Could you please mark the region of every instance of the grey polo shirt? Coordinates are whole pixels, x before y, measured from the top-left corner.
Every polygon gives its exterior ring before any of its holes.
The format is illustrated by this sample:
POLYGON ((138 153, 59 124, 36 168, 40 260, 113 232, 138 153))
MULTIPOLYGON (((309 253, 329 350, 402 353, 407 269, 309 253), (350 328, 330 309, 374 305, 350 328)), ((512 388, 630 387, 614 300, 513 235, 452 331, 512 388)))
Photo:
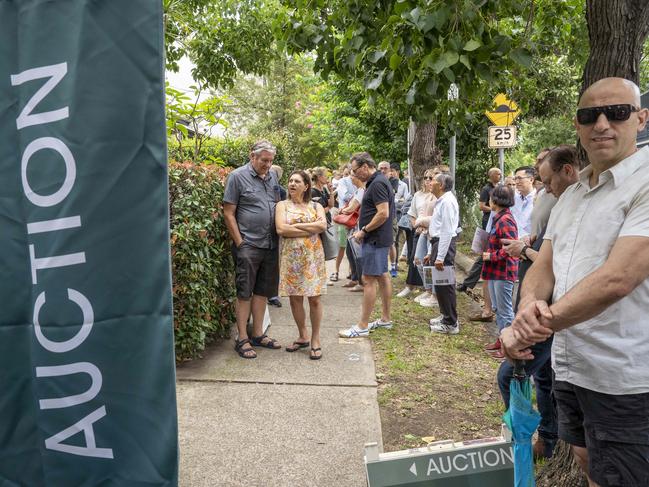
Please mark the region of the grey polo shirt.
MULTIPOLYGON (((590 187, 589 178, 593 169, 589 166, 580 173, 579 181, 566 190, 553 208, 544 239, 552 241, 554 282, 553 301, 557 301, 584 278, 603 265, 618 238, 632 236, 649 237, 649 146, 625 159, 600 175, 597 185, 590 187)), ((555 333, 552 350, 552 364, 558 381, 565 381, 598 392, 614 395, 649 393, 649 278, 631 293, 609 307, 596 317, 555 333)))
POLYGON ((223 201, 237 206, 235 216, 241 236, 245 242, 255 247, 268 249, 277 247, 278 239, 275 228, 275 207, 280 198, 280 187, 274 175, 271 171, 263 178, 256 173, 250 162, 236 169, 228 175, 223 201))

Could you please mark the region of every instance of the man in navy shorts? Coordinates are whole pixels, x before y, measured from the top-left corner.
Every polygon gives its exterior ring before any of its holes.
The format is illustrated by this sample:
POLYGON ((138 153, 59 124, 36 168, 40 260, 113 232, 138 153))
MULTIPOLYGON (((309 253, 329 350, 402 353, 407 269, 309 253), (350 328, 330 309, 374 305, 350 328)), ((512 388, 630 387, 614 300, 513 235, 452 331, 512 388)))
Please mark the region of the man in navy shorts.
POLYGON ((361 243, 361 261, 363 281, 363 301, 361 318, 357 324, 339 332, 340 337, 350 338, 365 337, 372 331, 378 328, 392 328, 390 313, 392 287, 388 267, 388 256, 393 243, 392 221, 396 215, 393 190, 389 181, 377 168, 375 162, 367 152, 353 154, 351 161, 351 171, 357 178, 366 183, 359 219, 359 230, 352 236, 361 243), (376 301, 376 291, 377 283, 382 299, 382 313, 380 319, 370 323, 369 319, 376 301))

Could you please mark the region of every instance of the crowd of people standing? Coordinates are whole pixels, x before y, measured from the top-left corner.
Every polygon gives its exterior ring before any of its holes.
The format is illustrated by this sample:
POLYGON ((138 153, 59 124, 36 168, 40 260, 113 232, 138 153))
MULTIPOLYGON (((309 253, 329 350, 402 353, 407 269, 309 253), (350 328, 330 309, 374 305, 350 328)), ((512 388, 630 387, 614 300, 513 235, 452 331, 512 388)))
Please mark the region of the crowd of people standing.
MULTIPOLYGON (((268 299, 288 295, 299 335, 286 351, 310 348, 310 359, 322 358, 319 329, 322 318, 321 297, 330 283, 338 282, 341 262, 347 255, 352 271, 347 287, 364 291, 360 320, 338 333, 345 338, 364 337, 377 328, 391 328, 392 275, 396 274, 398 253, 395 237, 406 235, 407 286, 396 295, 404 299, 423 287, 417 301, 439 307, 441 315, 427 323, 433 333, 459 334, 456 294, 485 281, 485 310, 475 318, 486 321, 495 318, 500 337, 486 348, 496 359, 523 360, 525 370, 534 377, 541 420, 535 454, 549 458, 559 437, 571 445, 576 459, 588 476, 589 486, 649 486, 649 376, 646 361, 649 333, 644 317, 649 294, 649 148, 637 150, 634 139, 649 119, 649 111, 640 107, 639 89, 632 81, 609 77, 590 86, 581 97, 575 119, 576 130, 591 164, 580 172, 577 148, 568 144, 544 149, 538 154, 535 166, 521 166, 501 184, 502 173, 492 168, 480 198, 485 245, 466 281, 456 286, 440 277, 454 264, 460 219, 452 176, 441 166, 428 170, 412 196, 389 163, 376 164, 369 153, 357 153, 331 183, 324 172, 295 171, 289 176, 287 197, 282 199, 279 179, 270 170, 276 149, 266 141, 257 142, 251 151, 249 163, 229 174, 224 199, 225 220, 232 239, 236 270, 238 338, 234 347, 242 358, 256 358, 254 347, 281 348, 278 342, 262 333, 262 317, 268 299), (334 214, 343 217, 339 226, 336 271, 327 278, 322 238, 334 214), (381 318, 370 322, 378 292, 382 298, 381 318), (305 295, 308 299, 311 331, 306 326, 305 295), (252 314, 253 332, 249 338, 245 325, 252 314)), ((513 367, 509 361, 501 362, 497 380, 507 407, 513 367)))

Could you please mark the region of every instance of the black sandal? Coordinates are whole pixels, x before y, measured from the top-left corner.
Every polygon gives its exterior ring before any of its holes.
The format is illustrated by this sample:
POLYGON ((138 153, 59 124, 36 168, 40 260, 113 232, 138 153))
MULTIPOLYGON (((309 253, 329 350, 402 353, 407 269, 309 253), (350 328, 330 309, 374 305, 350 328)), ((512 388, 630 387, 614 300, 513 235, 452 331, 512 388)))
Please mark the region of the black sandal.
POLYGON ((256 359, 257 355, 255 351, 252 347, 252 343, 248 338, 240 340, 235 340, 235 349, 240 357, 247 359, 256 359), (243 349, 244 344, 251 344, 250 348, 243 349), (249 353, 252 352, 252 355, 249 353))
POLYGON ((292 345, 285 347, 286 352, 295 352, 310 345, 309 341, 304 342, 294 341, 292 345))
POLYGON ((281 346, 276 340, 269 337, 265 334, 257 337, 252 336, 251 341, 252 346, 262 347, 270 349, 280 349, 281 346), (266 339, 269 341, 264 342, 264 339, 266 339))
POLYGON ((312 360, 318 360, 322 358, 322 354, 321 349, 320 347, 316 348, 311 348, 310 354, 309 358, 312 360), (317 352, 319 351, 321 352, 320 355, 315 355, 316 351, 317 352))

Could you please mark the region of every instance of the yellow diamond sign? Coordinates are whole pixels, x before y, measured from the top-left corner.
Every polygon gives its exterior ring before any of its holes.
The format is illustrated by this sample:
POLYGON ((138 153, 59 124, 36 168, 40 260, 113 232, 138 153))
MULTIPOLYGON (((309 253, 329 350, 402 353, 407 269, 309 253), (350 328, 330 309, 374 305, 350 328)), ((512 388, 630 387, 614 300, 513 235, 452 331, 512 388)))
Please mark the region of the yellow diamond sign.
POLYGON ((495 126, 508 126, 512 124, 514 120, 520 113, 518 106, 513 100, 509 100, 505 94, 500 93, 493 99, 493 110, 484 112, 495 126))

